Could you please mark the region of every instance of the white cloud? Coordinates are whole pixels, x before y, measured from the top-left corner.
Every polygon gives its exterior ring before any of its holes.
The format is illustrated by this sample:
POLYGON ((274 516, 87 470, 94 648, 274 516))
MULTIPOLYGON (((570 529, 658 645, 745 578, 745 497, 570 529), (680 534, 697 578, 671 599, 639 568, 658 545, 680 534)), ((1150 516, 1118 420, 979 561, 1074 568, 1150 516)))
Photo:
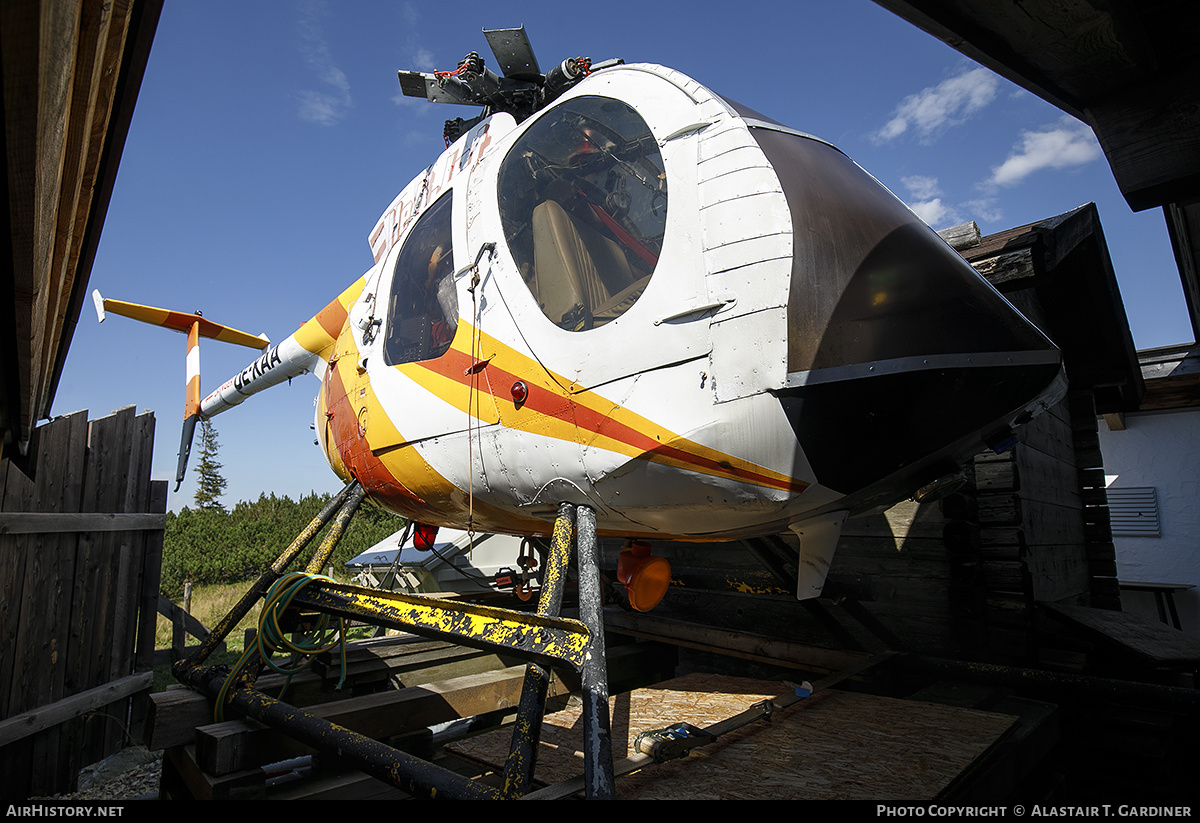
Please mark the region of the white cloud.
POLYGON ((924 141, 945 127, 959 124, 985 107, 995 98, 999 84, 998 78, 987 69, 980 67, 962 71, 957 75, 905 98, 897 107, 892 117, 873 137, 877 143, 897 138, 911 128, 919 133, 924 141))
POLYGON ((954 211, 941 199, 942 192, 937 178, 927 176, 913 175, 904 177, 900 180, 909 191, 911 196, 910 209, 927 224, 935 228, 953 219, 954 211))
POLYGON ((1029 131, 1023 132, 1019 143, 1002 165, 994 167, 990 182, 997 185, 1007 186, 1016 185, 1035 172, 1045 169, 1062 169, 1084 164, 1102 157, 1102 151, 1091 130, 1086 125, 1066 117, 1058 125, 1045 127, 1042 131, 1029 131))
POLYGON ((1004 217, 1002 209, 995 203, 995 198, 989 197, 983 197, 975 200, 967 201, 961 205, 961 209, 973 220, 980 223, 999 223, 1004 217))
MULTIPOLYGON (((438 69, 434 53, 422 44, 417 30, 421 15, 417 7, 411 2, 403 2, 400 7, 400 14, 403 21, 402 29, 403 33, 399 45, 401 68, 407 71, 432 72, 438 69)), ((392 98, 393 102, 402 107, 409 109, 410 113, 423 117, 428 116, 435 108, 422 98, 404 96, 399 90, 392 98)))
POLYGON ((304 14, 299 24, 301 39, 301 51, 309 67, 314 71, 323 89, 319 90, 304 90, 297 93, 300 117, 305 120, 327 126, 334 125, 346 116, 353 105, 348 78, 334 61, 320 26, 320 18, 325 11, 324 4, 313 3, 306 6, 304 14))
POLYGON ((939 186, 937 178, 917 175, 903 177, 901 181, 915 198, 931 198, 942 193, 939 186))
POLYGON ((946 201, 938 178, 924 175, 909 175, 901 178, 901 183, 908 189, 909 195, 905 202, 920 219, 933 228, 942 229, 972 220, 979 222, 996 222, 1003 217, 993 198, 985 197, 956 203, 946 201))
POLYGON ((915 202, 909 205, 913 212, 928 225, 934 228, 938 228, 953 222, 950 216, 952 212, 950 208, 944 204, 941 198, 934 198, 930 200, 915 202))

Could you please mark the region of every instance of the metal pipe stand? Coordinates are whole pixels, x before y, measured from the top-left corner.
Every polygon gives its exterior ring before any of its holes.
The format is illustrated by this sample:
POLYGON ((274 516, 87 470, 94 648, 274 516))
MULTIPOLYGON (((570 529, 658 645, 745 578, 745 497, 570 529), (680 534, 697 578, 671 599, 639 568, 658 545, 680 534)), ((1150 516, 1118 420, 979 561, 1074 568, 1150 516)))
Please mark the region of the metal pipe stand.
POLYGON ((317 578, 294 594, 288 604, 296 609, 355 620, 526 658, 528 662, 502 788, 495 789, 331 723, 259 692, 253 685, 264 660, 251 654, 232 672, 202 665, 212 650, 267 591, 310 540, 338 511, 332 528, 308 565, 310 574, 325 563, 366 492, 352 481, 277 559, 192 656, 173 668, 178 680, 234 710, 277 729, 326 754, 343 759, 368 774, 417 796, 459 799, 515 799, 531 792, 551 667, 568 666, 581 675, 583 693, 585 790, 587 799, 612 799, 614 786, 601 590, 594 512, 589 507, 562 503, 556 520, 537 611, 532 613, 360 588, 317 578), (559 617, 572 544, 575 549, 579 578, 580 621, 559 617))

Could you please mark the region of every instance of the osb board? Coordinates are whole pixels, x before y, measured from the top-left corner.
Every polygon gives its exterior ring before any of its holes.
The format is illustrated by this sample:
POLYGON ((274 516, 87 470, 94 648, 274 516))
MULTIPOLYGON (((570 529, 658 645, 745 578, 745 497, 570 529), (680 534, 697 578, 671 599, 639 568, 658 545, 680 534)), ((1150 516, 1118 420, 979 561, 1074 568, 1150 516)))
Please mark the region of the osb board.
MULTIPOLYGON (((761 720, 728 735, 683 760, 651 766, 637 773, 616 779, 618 799, 819 799, 932 800, 1016 723, 1015 717, 940 705, 828 690, 798 703, 768 723, 761 720)), ((611 698, 614 759, 625 758, 636 735, 683 721, 702 728, 737 714, 761 700, 785 692, 781 683, 712 675, 689 675, 611 698)), ((554 783, 582 774, 582 709, 573 707, 545 718, 535 777, 540 784, 554 783)), ((506 729, 451 745, 454 752, 501 770, 512 733, 506 729)))

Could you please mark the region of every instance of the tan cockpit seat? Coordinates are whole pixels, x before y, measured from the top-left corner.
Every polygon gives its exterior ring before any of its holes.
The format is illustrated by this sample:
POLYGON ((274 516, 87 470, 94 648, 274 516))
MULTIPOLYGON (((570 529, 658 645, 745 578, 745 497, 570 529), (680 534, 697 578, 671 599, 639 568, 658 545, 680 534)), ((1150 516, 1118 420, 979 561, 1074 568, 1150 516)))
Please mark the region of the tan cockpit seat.
POLYGON ((636 279, 618 244, 566 212, 558 202, 548 199, 532 211, 532 230, 534 249, 534 292, 545 314, 560 325, 571 316, 591 317, 594 325, 601 325, 617 316, 637 299, 649 277, 636 279))

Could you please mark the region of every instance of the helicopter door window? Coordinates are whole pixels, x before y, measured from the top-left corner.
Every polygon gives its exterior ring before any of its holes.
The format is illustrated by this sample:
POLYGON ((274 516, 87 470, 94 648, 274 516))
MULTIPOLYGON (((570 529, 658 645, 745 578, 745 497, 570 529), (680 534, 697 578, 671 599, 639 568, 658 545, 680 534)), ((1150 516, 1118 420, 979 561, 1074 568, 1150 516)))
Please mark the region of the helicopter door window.
POLYGON ((499 199, 505 237, 521 274, 543 313, 558 326, 575 332, 598 327, 616 319, 641 296, 658 262, 665 230, 667 198, 666 176, 659 148, 644 120, 627 104, 610 98, 584 96, 557 105, 531 126, 506 154, 499 175, 499 199))
POLYGON ((384 347, 385 363, 392 365, 437 358, 448 350, 456 330, 458 319, 458 304, 453 275, 451 220, 451 193, 447 193, 430 207, 417 221, 399 254, 393 276, 388 311, 388 330, 384 347))

